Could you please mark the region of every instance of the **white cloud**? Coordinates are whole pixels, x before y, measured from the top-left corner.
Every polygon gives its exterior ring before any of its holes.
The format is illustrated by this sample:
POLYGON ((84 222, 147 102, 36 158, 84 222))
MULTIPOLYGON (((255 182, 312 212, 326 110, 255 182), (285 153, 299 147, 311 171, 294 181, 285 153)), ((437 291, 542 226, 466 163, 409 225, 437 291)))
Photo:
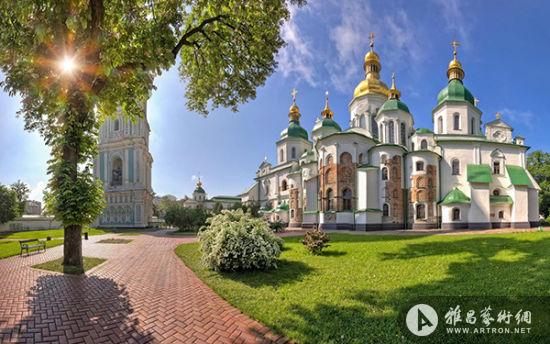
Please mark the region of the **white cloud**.
POLYGON ((469 39, 472 28, 472 24, 473 16, 470 15, 466 20, 467 10, 461 7, 461 3, 460 0, 434 0, 440 7, 444 21, 446 24, 446 30, 450 32, 454 36, 453 39, 457 39, 463 45, 468 48, 470 44, 470 39, 469 39))
POLYGON ((34 187, 30 186, 31 191, 29 194, 28 198, 29 200, 33 200, 43 202, 43 193, 47 186, 47 182, 45 181, 39 181, 34 187))

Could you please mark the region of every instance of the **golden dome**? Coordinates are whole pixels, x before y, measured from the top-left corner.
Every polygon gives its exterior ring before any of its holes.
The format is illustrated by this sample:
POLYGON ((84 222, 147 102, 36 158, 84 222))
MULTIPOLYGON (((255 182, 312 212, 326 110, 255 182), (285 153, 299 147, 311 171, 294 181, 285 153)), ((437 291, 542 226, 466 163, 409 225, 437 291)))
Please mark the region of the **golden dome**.
POLYGON ((449 80, 456 79, 463 80, 465 75, 464 71, 460 62, 458 61, 457 56, 457 49, 456 49, 459 45, 458 41, 454 41, 450 44, 453 48, 453 60, 451 60, 448 66, 447 72, 447 76, 449 80))
POLYGON ((329 102, 328 97, 329 93, 327 90, 325 93, 325 106, 321 114, 323 118, 327 118, 332 119, 334 114, 332 110, 331 110, 329 106, 329 102))
POLYGON ((370 51, 368 51, 364 58, 365 79, 360 82, 356 87, 354 91, 354 98, 369 94, 378 94, 387 97, 388 95, 388 86, 380 80, 380 72, 382 68, 378 54, 374 50, 374 34, 371 33, 370 38, 370 51))
POLYGON ((299 108, 296 104, 296 98, 297 90, 294 88, 291 93, 293 100, 292 104, 290 107, 288 116, 290 121, 299 121, 299 120, 301 116, 299 108))
POLYGON ((396 88, 395 81, 395 73, 392 73, 392 84, 390 89, 388 92, 388 99, 395 99, 399 100, 401 94, 399 90, 396 88))

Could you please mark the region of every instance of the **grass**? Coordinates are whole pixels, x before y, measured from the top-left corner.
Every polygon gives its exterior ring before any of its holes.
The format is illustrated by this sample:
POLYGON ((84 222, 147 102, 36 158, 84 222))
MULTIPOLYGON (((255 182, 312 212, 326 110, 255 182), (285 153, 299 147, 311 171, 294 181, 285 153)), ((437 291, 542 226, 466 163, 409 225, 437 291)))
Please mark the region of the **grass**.
POLYGON ((32 266, 33 268, 63 273, 70 274, 81 274, 102 263, 106 261, 106 259, 90 257, 83 257, 83 261, 84 269, 80 269, 73 266, 65 266, 62 264, 63 258, 56 259, 51 261, 36 265, 32 266))
MULTIPOLYGON (((178 247, 175 252, 198 276, 222 297, 245 313, 293 340, 304 343, 401 343, 410 341, 400 326, 400 309, 416 300, 429 301, 433 306, 448 309, 448 297, 481 296, 485 301, 494 296, 550 296, 550 232, 532 232, 515 234, 432 236, 367 236, 332 234, 330 246, 319 256, 309 255, 299 241, 301 237, 285 238, 285 246, 278 269, 273 271, 218 273, 208 270, 201 265, 198 244, 185 244, 178 247)), ((455 341, 465 343, 464 339, 456 335, 455 341)))
MULTIPOLYGON (((20 245, 18 241, 4 241, 0 240, 0 259, 12 256, 19 255, 20 253, 20 245)), ((63 244, 63 240, 57 239, 56 240, 46 241, 46 249, 51 248, 63 244)), ((29 252, 30 255, 34 254, 35 250, 29 252)))
MULTIPOLYGON (((49 230, 23 231, 19 232, 8 233, 4 233, 0 234, 0 239, 44 239, 48 237, 55 238, 63 238, 64 234, 64 229, 51 229, 49 230)), ((103 229, 93 228, 86 228, 81 232, 88 232, 89 236, 107 234, 113 231, 103 229)))
POLYGON ((110 239, 106 239, 98 241, 97 243, 110 244, 127 244, 131 242, 132 240, 125 239, 111 238, 110 239))

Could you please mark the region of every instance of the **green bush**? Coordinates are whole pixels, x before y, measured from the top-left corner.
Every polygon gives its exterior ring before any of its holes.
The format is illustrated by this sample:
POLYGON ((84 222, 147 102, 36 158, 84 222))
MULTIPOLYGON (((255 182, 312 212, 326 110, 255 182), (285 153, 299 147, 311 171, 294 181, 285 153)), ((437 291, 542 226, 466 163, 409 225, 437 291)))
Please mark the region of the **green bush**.
POLYGON ((285 229, 284 224, 282 221, 279 220, 274 222, 269 222, 270 227, 272 231, 278 233, 276 232, 281 232, 285 229))
POLYGON ((19 205, 18 205, 16 193, 7 187, 0 184, 0 224, 8 222, 14 219, 18 216, 20 216, 19 211, 19 205))
POLYGON ((223 210, 221 214, 213 216, 207 220, 208 225, 202 228, 198 235, 203 261, 209 268, 218 271, 231 271, 276 268, 278 258, 282 250, 283 240, 275 235, 271 230, 267 222, 261 219, 253 217, 250 213, 246 213, 240 210, 223 210))
POLYGON ((319 229, 314 229, 316 230, 309 231, 305 233, 304 238, 302 242, 306 247, 309 252, 313 254, 320 254, 323 248, 330 246, 327 244, 330 240, 329 236, 323 231, 319 229))
POLYGON ((197 231, 206 223, 207 215, 204 209, 200 208, 186 208, 179 204, 176 203, 169 206, 166 210, 164 220, 167 225, 176 227, 182 231, 197 231))

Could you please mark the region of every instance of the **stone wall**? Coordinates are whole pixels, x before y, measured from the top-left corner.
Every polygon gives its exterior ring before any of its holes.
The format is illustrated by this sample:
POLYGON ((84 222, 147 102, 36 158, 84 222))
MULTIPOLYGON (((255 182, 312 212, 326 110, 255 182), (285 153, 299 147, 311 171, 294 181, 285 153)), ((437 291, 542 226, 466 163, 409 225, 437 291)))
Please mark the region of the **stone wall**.
POLYGON ((401 156, 396 155, 389 159, 385 160, 385 164, 388 169, 388 180, 386 181, 385 190, 384 201, 390 205, 390 216, 385 218, 385 222, 402 223, 404 222, 404 199, 402 185, 402 160, 401 156))

